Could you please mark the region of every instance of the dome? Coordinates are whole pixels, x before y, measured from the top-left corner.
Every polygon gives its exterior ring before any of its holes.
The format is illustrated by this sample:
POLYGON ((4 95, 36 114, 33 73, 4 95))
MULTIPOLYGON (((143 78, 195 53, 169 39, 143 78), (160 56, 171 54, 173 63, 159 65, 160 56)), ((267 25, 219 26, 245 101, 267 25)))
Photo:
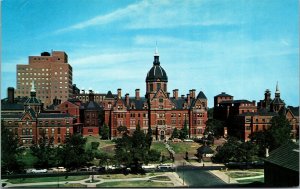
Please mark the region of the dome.
POLYGON ((168 78, 166 73, 164 69, 160 66, 159 57, 157 54, 155 54, 154 59, 153 66, 149 71, 147 74, 146 81, 146 82, 150 82, 159 81, 157 80, 164 82, 168 82, 168 78))

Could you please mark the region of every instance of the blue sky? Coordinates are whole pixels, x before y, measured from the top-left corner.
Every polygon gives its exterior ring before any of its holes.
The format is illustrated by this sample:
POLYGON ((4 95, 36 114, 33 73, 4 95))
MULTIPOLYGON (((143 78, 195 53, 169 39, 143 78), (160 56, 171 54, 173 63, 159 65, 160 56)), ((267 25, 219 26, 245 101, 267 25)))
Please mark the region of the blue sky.
POLYGON ((16 64, 28 64, 28 56, 37 55, 44 51, 58 50, 65 51, 69 57, 69 62, 73 68, 73 82, 81 89, 92 89, 98 92, 105 93, 109 90, 116 94, 117 88, 122 88, 122 95, 129 93, 132 97, 136 88, 141 88, 141 95, 145 95, 145 77, 152 65, 156 41, 157 41, 161 64, 166 71, 169 79, 168 90, 172 94, 173 89, 179 89, 179 94, 187 94, 189 89, 196 89, 197 94, 201 89, 208 97, 209 107, 213 106, 213 96, 225 91, 236 99, 260 100, 264 98, 264 90, 270 89, 274 98, 276 82, 278 81, 282 99, 289 105, 299 106, 299 8, 298 0, 161 0, 150 1, 73 0, 3 0, 2 5, 2 34, 1 99, 6 97, 6 88, 10 86, 16 87, 16 64))

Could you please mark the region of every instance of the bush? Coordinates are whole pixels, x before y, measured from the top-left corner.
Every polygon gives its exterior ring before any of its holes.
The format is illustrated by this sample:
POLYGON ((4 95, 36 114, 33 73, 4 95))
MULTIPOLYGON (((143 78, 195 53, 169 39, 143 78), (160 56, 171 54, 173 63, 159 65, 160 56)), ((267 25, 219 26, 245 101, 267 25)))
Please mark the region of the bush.
POLYGON ((97 150, 100 144, 99 142, 91 142, 91 146, 92 150, 97 150))

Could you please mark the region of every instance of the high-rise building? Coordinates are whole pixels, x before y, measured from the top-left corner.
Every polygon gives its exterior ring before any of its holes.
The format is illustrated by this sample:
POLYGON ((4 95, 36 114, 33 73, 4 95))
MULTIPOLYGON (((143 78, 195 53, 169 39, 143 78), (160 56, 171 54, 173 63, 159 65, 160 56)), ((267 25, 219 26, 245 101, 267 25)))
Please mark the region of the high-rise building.
POLYGON ((36 97, 44 103, 45 107, 53 103, 53 99, 60 99, 62 102, 67 100, 72 94, 73 87, 72 84, 72 68, 68 61, 68 57, 66 53, 62 51, 52 51, 51 54, 49 52, 45 52, 41 53, 41 56, 29 56, 29 64, 25 65, 17 64, 17 84, 15 94, 15 96, 24 97, 29 97, 32 86, 33 80, 35 84, 36 97))

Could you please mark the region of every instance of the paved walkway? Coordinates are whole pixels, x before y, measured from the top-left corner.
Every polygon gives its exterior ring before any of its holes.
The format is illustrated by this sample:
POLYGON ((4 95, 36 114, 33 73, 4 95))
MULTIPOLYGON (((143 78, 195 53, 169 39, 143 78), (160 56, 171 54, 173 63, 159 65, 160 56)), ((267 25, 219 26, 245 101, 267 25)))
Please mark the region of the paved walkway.
POLYGON ((98 175, 94 175, 94 180, 98 180, 98 182, 90 183, 88 182, 92 180, 92 176, 91 174, 89 178, 77 181, 71 181, 49 182, 31 183, 27 183, 13 184, 5 181, 7 181, 7 179, 5 179, 1 180, 1 183, 7 183, 8 184, 4 187, 13 187, 32 186, 36 186, 51 185, 55 185, 74 184, 80 184, 85 185, 88 187, 96 187, 97 184, 99 184, 107 182, 113 182, 132 181, 145 181, 149 180, 153 177, 162 176, 166 176, 170 178, 170 181, 151 180, 151 181, 156 182, 173 183, 174 185, 174 187, 182 186, 183 181, 179 177, 176 172, 165 172, 167 173, 163 173, 160 175, 151 176, 140 178, 135 178, 115 179, 107 179, 99 178, 98 175))

